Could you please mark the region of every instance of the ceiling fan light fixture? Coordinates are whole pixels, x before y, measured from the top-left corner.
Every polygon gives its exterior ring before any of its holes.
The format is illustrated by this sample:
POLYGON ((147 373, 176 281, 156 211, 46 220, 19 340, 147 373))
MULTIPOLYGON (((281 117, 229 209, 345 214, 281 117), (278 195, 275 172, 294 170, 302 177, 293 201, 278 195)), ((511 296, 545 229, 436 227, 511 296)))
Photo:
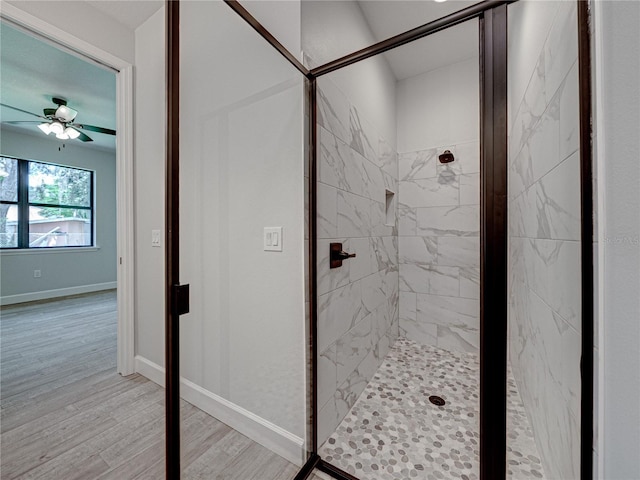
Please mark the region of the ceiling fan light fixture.
POLYGON ((56 134, 56 138, 60 139, 61 140, 68 140, 70 138, 69 135, 64 132, 60 134, 56 134))
POLYGON ((47 135, 49 135, 51 132, 51 127, 50 123, 44 122, 46 123, 39 124, 38 127, 41 131, 47 135))
POLYGON ((56 121, 50 124, 50 131, 58 136, 64 133, 64 126, 59 122, 56 121))
POLYGON ((69 127, 67 127, 64 132, 64 135, 66 135, 71 139, 75 139, 79 137, 80 136, 80 132, 73 128, 69 127))
POLYGON ((60 119, 66 122, 70 122, 77 116, 78 112, 72 109, 65 105, 60 105, 57 109, 55 113, 55 117, 60 119))

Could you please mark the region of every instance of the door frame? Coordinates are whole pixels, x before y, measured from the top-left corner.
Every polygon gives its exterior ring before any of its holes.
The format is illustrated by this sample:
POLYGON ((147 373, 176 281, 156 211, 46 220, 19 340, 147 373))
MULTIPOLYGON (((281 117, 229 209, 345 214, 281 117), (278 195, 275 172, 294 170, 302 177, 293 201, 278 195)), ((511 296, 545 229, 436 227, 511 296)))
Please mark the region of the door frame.
POLYGON ((22 28, 88 61, 113 70, 116 76, 116 125, 117 135, 116 158, 117 262, 117 371, 121 376, 134 374, 134 243, 133 162, 133 65, 122 59, 41 19, 10 4, 2 3, 1 18, 22 28))

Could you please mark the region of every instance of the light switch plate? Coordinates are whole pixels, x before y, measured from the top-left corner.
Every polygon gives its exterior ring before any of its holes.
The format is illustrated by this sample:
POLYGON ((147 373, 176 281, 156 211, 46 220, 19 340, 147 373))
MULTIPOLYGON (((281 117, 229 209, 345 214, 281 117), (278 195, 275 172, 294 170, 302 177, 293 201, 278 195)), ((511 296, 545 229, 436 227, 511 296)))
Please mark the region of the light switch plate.
POLYGON ((152 230, 152 247, 161 247, 161 231, 159 230, 152 230))
POLYGON ((263 242, 264 246, 264 251, 283 251, 282 245, 283 245, 282 233, 283 227, 265 227, 264 230, 263 242))

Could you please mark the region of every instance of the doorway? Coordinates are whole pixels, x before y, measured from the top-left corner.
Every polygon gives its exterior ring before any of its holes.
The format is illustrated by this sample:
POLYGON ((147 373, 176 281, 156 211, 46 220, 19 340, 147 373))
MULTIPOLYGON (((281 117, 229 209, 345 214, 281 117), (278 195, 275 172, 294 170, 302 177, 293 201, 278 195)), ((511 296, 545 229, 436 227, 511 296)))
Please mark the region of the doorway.
MULTIPOLYGON (((90 229, 91 238, 99 243, 107 235, 110 239, 103 250, 113 251, 110 267, 115 273, 115 281, 98 279, 94 281, 87 281, 90 287, 49 287, 45 296, 31 295, 16 297, 17 301, 39 300, 48 296, 70 295, 118 287, 117 303, 117 371, 124 376, 134 373, 133 302, 133 274, 134 268, 133 245, 133 136, 132 128, 133 108, 133 85, 132 66, 112 55, 88 44, 57 28, 44 22, 11 5, 5 5, 2 12, 3 26, 24 36, 32 37, 32 41, 60 52, 60 56, 66 56, 79 65, 85 62, 93 68, 103 72, 110 72, 115 77, 113 103, 110 107, 115 116, 114 130, 118 132, 117 149, 110 132, 96 130, 92 135, 97 138, 91 143, 100 143, 101 147, 96 150, 99 155, 108 155, 109 150, 115 158, 115 170, 101 177, 110 177, 110 187, 100 187, 99 195, 105 195, 112 189, 113 205, 98 212, 98 216, 109 213, 109 220, 101 223, 114 222, 108 233, 98 232, 101 238, 96 238, 96 232, 90 229)), ((30 101, 40 101, 54 108, 60 106, 51 102, 53 95, 37 94, 30 101)), ((56 269, 46 272, 34 265, 36 279, 47 275, 51 278, 56 276, 56 269)), ((23 115, 22 120, 34 120, 32 116, 3 107, 3 119, 10 119, 6 112, 23 115)), ((86 251, 99 254, 101 250, 92 244, 86 251)), ((60 151, 54 149, 56 154, 63 155, 61 140, 60 151)), ((37 110, 38 105, 33 104, 28 111, 37 110)), ((56 158, 50 159, 54 164, 61 162, 56 158)), ((30 159, 39 157, 35 152, 30 159)), ((65 142, 79 142, 71 139, 65 142)), ((7 303, 14 303, 10 297, 7 303)))

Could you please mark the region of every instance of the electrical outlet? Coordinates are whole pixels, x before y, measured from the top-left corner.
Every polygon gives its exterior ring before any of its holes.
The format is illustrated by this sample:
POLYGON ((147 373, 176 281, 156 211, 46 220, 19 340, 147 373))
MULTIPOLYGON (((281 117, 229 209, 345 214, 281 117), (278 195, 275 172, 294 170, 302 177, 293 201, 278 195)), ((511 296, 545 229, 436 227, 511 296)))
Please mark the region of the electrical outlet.
POLYGON ((41 270, 34 270, 33 274, 34 278, 41 278, 41 270))

